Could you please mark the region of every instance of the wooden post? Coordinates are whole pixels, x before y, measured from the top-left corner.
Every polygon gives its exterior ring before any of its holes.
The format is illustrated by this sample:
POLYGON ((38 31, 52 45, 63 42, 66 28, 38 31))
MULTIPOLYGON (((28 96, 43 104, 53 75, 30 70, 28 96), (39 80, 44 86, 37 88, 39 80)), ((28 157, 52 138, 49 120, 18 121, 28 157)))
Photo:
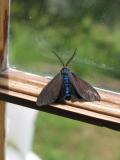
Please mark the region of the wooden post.
POLYGON ((7 50, 7 39, 8 25, 9 9, 9 0, 0 0, 0 73, 1 71, 6 69, 7 61, 7 52, 6 54, 7 50))
POLYGON ((4 146, 5 142, 4 144, 5 140, 5 103, 1 101, 0 102, 0 160, 4 160, 4 151, 5 153, 4 148, 4 146))
MULTIPOLYGON (((9 9, 9 0, 0 0, 0 73, 4 70, 6 69, 7 65, 7 37, 8 25, 9 9)), ((4 160, 5 159, 4 156, 4 152, 5 136, 5 102, 0 101, 0 160, 4 160)))

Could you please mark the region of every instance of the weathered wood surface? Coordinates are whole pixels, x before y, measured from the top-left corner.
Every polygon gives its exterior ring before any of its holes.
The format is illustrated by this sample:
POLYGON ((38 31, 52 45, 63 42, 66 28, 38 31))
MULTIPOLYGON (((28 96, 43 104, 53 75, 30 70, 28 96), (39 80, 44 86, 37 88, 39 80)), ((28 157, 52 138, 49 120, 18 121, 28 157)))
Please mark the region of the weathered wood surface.
POLYGON ((40 107, 36 106, 36 100, 38 95, 42 89, 48 82, 49 80, 43 77, 38 76, 30 74, 29 74, 15 70, 8 70, 1 74, 0 79, 1 83, 0 84, 0 95, 1 99, 3 99, 13 103, 20 104, 27 107, 43 111, 48 112, 62 116, 68 117, 73 119, 80 120, 90 123, 102 126, 104 126, 118 130, 120 130, 120 94, 112 92, 102 90, 98 89, 98 91, 101 97, 101 101, 99 102, 87 102, 80 100, 82 101, 72 103, 68 101, 64 104, 60 105, 61 104, 55 104, 53 105, 40 107))
POLYGON ((2 101, 0 101, 0 160, 4 160, 4 146, 5 142, 4 144, 5 140, 5 103, 2 101))
POLYGON ((7 50, 7 38, 8 28, 8 24, 9 8, 9 1, 7 0, 0 0, 0 72, 6 68, 7 60, 7 52, 6 54, 7 50))
MULTIPOLYGON (((0 0, 0 73, 7 68, 7 41, 8 25, 9 9, 9 0, 0 0)), ((1 101, 0 102, 0 160, 4 160, 5 159, 4 156, 4 152, 5 136, 5 102, 1 101)), ((1 84, 1 80, 0 82, 1 84)))

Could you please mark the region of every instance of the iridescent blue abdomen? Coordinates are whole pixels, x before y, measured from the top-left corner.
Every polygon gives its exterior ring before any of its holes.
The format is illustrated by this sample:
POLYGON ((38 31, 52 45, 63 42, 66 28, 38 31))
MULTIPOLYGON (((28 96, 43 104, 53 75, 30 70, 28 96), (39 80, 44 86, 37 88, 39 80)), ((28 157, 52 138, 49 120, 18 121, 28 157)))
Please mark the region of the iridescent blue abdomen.
POLYGON ((65 91, 65 99, 69 100, 70 98, 70 83, 68 75, 69 70, 67 69, 69 68, 63 68, 62 70, 63 80, 65 91))

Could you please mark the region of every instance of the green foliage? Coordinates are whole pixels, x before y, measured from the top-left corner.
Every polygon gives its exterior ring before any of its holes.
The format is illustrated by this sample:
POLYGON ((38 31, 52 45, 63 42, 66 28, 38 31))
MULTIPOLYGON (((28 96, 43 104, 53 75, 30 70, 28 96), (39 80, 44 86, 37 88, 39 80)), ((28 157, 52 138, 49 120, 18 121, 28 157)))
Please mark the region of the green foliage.
POLYGON ((35 137, 34 142, 33 149, 42 159, 47 160, 99 160, 103 160, 101 159, 110 160, 119 160, 120 155, 119 150, 120 144, 119 133, 108 129, 93 126, 72 120, 53 115, 52 115, 45 113, 39 113, 36 123, 35 137))
MULTIPOLYGON (((11 35, 11 43, 10 41, 12 47, 10 47, 12 53, 10 59, 13 64, 17 66, 21 66, 24 69, 30 71, 29 68, 34 69, 31 71, 43 73, 46 72, 44 67, 40 67, 46 65, 46 66, 51 65, 50 69, 47 68, 48 73, 52 73, 52 70, 55 66, 50 64, 55 64, 56 68, 58 62, 52 53, 52 49, 64 54, 62 55, 63 59, 67 59, 76 47, 78 50, 78 54, 75 58, 75 61, 72 66, 75 71, 83 75, 85 75, 92 71, 97 72, 118 78, 120 77, 119 63, 120 61, 120 47, 119 43, 120 35, 119 24, 111 30, 105 25, 101 24, 97 24, 89 17, 85 17, 83 21, 80 22, 73 26, 70 26, 54 24, 50 26, 47 26, 39 30, 27 25, 23 24, 13 23, 12 27, 14 28, 14 31, 11 35), (88 70, 89 67, 89 72, 88 70)), ((42 20, 45 22, 47 18, 44 17, 42 20)))

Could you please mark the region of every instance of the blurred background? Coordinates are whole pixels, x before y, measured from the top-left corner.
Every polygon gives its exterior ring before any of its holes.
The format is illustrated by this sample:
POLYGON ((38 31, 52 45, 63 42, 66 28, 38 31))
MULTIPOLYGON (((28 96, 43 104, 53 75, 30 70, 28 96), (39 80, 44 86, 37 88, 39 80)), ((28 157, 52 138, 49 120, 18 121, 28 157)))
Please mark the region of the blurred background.
MULTIPOLYGON (((71 63, 69 67, 74 72, 82 78, 94 85, 101 88, 119 92, 120 90, 120 15, 120 0, 108 0, 59 0, 33 0, 22 1, 16 0, 11 1, 10 23, 9 62, 12 67, 29 72, 45 76, 54 76, 62 67, 58 60, 52 52, 54 50, 60 55, 64 62, 71 56, 75 48, 77 48, 77 55, 71 63)), ((80 122, 44 113, 38 112, 35 124, 35 131, 32 149, 36 153, 44 160, 100 160, 104 159, 109 160, 120 160, 120 135, 118 132, 80 122)))

